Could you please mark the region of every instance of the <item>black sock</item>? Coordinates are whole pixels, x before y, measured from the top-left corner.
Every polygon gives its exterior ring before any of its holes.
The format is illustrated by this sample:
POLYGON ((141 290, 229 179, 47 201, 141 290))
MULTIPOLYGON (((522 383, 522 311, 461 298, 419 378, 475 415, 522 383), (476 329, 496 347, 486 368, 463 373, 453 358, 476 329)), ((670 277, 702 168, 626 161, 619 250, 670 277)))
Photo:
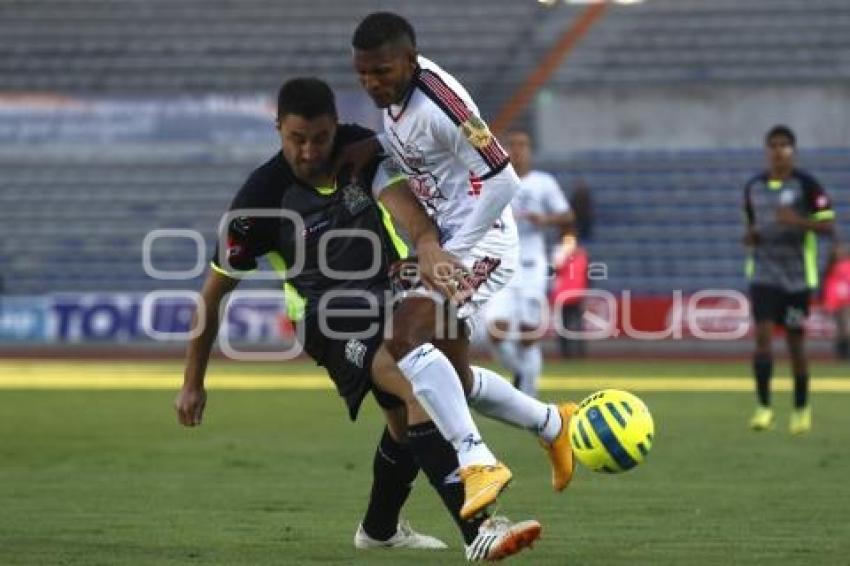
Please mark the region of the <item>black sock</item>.
POLYGON ((794 406, 798 409, 807 406, 809 385, 809 373, 794 374, 794 406))
POLYGON ((753 359, 753 370, 756 382, 757 395, 760 404, 765 407, 770 407, 770 385, 773 369, 773 363, 771 355, 756 354, 753 359))
POLYGON ((456 452, 450 443, 444 439, 434 424, 430 422, 410 426, 408 430, 411 450, 423 472, 427 475, 431 484, 438 493, 443 501, 444 505, 450 513, 460 529, 465 542, 469 544, 474 540, 478 533, 479 526, 487 517, 485 516, 470 520, 464 520, 460 518, 459 513, 464 501, 464 493, 463 484, 456 475, 459 468, 459 464, 456 452))
POLYGON ((387 428, 385 428, 375 453, 373 464, 373 481, 369 504, 362 524, 365 531, 372 539, 384 541, 396 534, 400 511, 410 492, 419 468, 408 446, 397 442, 391 437, 387 428))

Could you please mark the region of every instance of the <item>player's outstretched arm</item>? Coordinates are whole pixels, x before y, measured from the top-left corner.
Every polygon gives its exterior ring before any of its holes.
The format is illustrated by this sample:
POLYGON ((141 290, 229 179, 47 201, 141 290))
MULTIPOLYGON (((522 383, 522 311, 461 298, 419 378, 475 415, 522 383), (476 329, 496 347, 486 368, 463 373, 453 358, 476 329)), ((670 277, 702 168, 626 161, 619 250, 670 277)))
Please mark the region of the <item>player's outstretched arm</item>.
POLYGON ((520 181, 510 162, 507 154, 489 130, 485 122, 476 116, 459 125, 452 121, 447 114, 436 113, 432 115, 431 132, 437 142, 455 156, 471 172, 481 181, 481 188, 472 210, 456 233, 444 245, 445 249, 462 257, 466 256, 495 224, 520 188, 520 181))
POLYGON ((210 271, 206 279, 201 293, 202 301, 194 313, 191 327, 194 328, 200 320, 204 321, 201 333, 188 344, 183 385, 175 400, 175 407, 179 423, 185 426, 200 426, 206 401, 206 393, 204 387, 204 379, 209 357, 219 329, 219 310, 224 297, 237 286, 238 281, 215 271, 210 271))
POLYGON ((483 181, 483 186, 480 194, 471 213, 456 234, 445 245, 446 249, 461 256, 466 255, 484 236, 493 226, 518 191, 520 181, 512 167, 510 165, 494 176, 483 181))
POLYGON ((463 267, 457 257, 441 248, 438 229, 410 189, 406 180, 399 180, 379 191, 379 200, 408 235, 415 248, 420 270, 420 276, 430 285, 447 297, 451 297, 455 291, 447 286, 454 278, 455 273, 463 267))

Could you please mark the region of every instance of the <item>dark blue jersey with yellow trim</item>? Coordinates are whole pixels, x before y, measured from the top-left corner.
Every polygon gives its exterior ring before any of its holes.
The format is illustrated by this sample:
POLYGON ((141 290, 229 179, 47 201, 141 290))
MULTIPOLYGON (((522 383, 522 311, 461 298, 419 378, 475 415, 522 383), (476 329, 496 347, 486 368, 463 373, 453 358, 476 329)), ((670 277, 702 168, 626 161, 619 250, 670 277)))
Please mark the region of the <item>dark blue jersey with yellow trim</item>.
POLYGON ((785 225, 777 222, 777 213, 781 207, 790 207, 801 216, 818 220, 832 219, 834 215, 829 197, 818 181, 810 174, 800 169, 793 169, 789 177, 785 179, 771 179, 767 172, 762 172, 749 180, 744 189, 744 211, 748 225, 754 228, 759 238, 746 267, 751 283, 775 287, 788 292, 796 292, 817 287, 817 240, 814 233, 785 225))

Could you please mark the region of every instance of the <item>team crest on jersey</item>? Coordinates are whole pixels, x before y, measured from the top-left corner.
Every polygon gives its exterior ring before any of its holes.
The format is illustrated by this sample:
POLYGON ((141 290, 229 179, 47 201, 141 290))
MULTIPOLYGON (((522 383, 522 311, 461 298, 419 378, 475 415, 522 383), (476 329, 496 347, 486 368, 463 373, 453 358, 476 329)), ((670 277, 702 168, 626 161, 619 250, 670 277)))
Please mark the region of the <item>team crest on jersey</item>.
POLYGON ((343 188, 342 195, 343 203, 345 207, 352 216, 355 216, 367 208, 368 208, 371 202, 369 198, 360 186, 353 184, 349 184, 343 188))
POLYGON ((345 357, 350 363, 361 369, 364 367, 367 348, 363 342, 355 339, 351 339, 346 343, 345 350, 345 357))
POLYGON ((482 149, 488 146, 491 142, 493 137, 487 125, 482 119, 477 116, 473 115, 460 126, 463 134, 470 143, 478 149, 482 149))

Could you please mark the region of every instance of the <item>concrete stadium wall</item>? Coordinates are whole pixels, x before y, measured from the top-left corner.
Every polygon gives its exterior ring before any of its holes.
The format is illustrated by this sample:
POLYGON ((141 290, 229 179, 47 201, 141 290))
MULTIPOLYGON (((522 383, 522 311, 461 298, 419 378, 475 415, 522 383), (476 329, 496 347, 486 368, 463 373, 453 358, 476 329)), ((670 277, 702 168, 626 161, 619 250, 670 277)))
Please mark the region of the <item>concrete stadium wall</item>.
POLYGON ((539 151, 547 157, 558 157, 570 152, 594 150, 668 150, 758 147, 765 131, 775 124, 784 123, 796 130, 800 145, 807 148, 824 147, 850 147, 850 84, 810 86, 767 85, 738 85, 708 86, 695 84, 678 86, 621 86, 577 87, 564 91, 547 90, 539 95, 536 105, 536 122, 539 151))

